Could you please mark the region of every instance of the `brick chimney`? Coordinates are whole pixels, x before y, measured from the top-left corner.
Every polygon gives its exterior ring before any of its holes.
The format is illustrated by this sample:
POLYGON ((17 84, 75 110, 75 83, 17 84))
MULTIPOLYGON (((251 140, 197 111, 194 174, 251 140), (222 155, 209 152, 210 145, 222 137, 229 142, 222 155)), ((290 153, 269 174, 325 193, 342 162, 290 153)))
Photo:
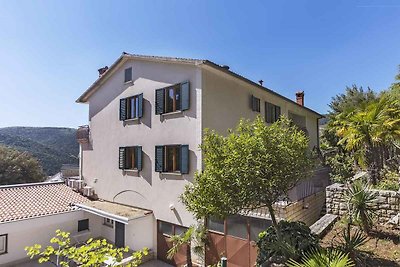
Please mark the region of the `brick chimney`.
POLYGON ((103 68, 98 69, 99 77, 100 77, 108 70, 108 66, 104 66, 106 67, 101 67, 103 68))
POLYGON ((300 92, 296 92, 296 100, 297 104, 298 104, 302 106, 304 106, 304 91, 298 91, 300 92))

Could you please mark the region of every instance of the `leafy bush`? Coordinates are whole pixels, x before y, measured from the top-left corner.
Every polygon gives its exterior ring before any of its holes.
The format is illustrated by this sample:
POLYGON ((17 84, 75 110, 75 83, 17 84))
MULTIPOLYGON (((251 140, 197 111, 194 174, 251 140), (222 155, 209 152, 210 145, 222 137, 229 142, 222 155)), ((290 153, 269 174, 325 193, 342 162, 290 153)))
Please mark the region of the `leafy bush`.
POLYGON ((278 237, 275 227, 268 227, 265 231, 260 233, 257 243, 259 250, 257 261, 257 264, 262 266, 272 261, 277 258, 281 258, 283 262, 290 258, 295 259, 299 259, 305 252, 319 248, 319 238, 311 233, 310 228, 301 222, 296 222, 280 221, 277 226, 279 230, 280 236, 278 237))
POLYGON ((361 180, 358 180, 353 182, 345 192, 345 199, 348 204, 349 218, 355 222, 360 224, 365 232, 368 233, 373 224, 373 215, 374 215, 372 207, 377 195, 376 196, 376 192, 372 191, 370 186, 366 183, 361 180))
POLYGON ((400 175, 398 171, 397 170, 393 170, 386 168, 384 168, 381 173, 381 178, 376 187, 376 188, 384 190, 389 190, 398 191, 400 188, 400 175))
POLYGON ((326 158, 326 163, 330 166, 331 170, 330 176, 333 181, 336 182, 342 183, 346 182, 349 178, 353 177, 355 173, 355 169, 354 167, 355 163, 355 159, 354 158, 351 154, 338 152, 326 158))
POLYGON ((291 258, 286 265, 289 267, 350 267, 355 266, 354 262, 349 258, 348 254, 341 251, 335 250, 313 250, 306 253, 301 262, 297 262, 291 258))

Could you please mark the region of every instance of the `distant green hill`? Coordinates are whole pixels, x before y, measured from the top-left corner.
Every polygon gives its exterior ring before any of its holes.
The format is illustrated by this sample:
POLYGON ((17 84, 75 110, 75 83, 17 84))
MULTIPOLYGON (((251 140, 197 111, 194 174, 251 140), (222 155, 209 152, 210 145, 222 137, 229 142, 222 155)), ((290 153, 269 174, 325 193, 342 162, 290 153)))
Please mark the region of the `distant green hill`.
POLYGON ((78 164, 79 145, 76 140, 76 129, 70 128, 40 127, 8 127, 6 128, 0 128, 0 144, 15 148, 21 151, 26 151, 33 155, 41 162, 43 169, 47 175, 52 175, 59 172, 62 164, 78 164))

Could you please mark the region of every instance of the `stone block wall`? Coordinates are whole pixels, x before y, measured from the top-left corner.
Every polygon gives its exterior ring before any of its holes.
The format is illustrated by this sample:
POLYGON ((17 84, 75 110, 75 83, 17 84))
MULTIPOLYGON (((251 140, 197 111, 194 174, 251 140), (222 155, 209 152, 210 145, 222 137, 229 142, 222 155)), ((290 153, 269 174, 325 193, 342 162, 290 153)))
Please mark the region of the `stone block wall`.
MULTIPOLYGON (((376 192, 377 196, 373 206, 375 212, 380 223, 385 223, 395 216, 400 212, 400 192, 385 190, 375 190, 371 190, 376 192)), ((341 216, 347 213, 347 205, 344 199, 344 192, 346 189, 345 185, 336 183, 331 185, 326 188, 326 208, 328 213, 341 216)))

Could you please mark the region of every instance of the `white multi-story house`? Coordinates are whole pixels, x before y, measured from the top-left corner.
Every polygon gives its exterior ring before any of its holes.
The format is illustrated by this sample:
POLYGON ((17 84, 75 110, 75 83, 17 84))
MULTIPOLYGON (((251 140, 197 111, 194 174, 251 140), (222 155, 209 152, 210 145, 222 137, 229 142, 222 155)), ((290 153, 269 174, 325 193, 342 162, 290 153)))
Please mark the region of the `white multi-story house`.
MULTIPOLYGON (((99 69, 99 78, 78 98, 77 102, 89 104, 89 126, 81 128, 78 133, 78 139, 81 144, 81 176, 88 188, 98 196, 98 201, 76 205, 88 213, 90 228, 96 224, 115 229, 106 237, 118 245, 130 245, 135 251, 145 244, 153 250, 159 259, 178 265, 185 261, 185 255, 179 253, 172 261, 165 258, 169 245, 167 236, 183 232, 190 225, 196 224, 194 217, 179 200, 185 185, 192 182, 195 172, 202 169, 202 153, 199 149, 204 129, 209 128, 225 135, 229 128, 234 128, 241 118, 253 119, 258 115, 265 117, 266 123, 273 123, 281 115, 285 115, 306 132, 310 139, 310 149, 319 148, 318 121, 320 114, 304 106, 304 92, 297 93, 295 102, 230 70, 228 66, 221 66, 206 60, 135 55, 124 53, 109 67, 99 69), (131 207, 144 215, 136 217, 125 211, 131 207), (102 219, 89 218, 89 214, 102 219)), ((250 242, 269 224, 268 215, 263 211, 255 211, 252 217, 234 216, 224 221, 211 220, 207 222, 210 233, 210 249, 206 252, 207 263, 215 262, 220 255, 226 255, 231 266, 250 266, 255 260, 256 251, 250 242)), ((277 206, 279 217, 303 220, 309 224, 317 219, 323 205, 324 195, 319 193, 324 183, 318 175, 291 191, 293 201, 277 206)))

